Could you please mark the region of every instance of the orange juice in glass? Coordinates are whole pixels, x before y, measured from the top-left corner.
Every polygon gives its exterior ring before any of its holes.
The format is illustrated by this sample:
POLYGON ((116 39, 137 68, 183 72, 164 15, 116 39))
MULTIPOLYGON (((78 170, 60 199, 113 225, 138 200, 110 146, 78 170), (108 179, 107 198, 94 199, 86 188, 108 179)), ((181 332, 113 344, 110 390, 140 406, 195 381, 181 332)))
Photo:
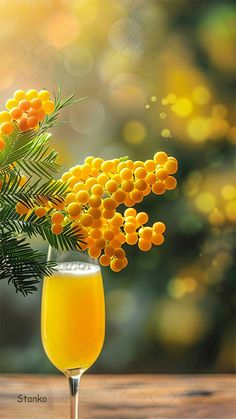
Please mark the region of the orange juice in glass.
POLYGON ((82 261, 80 252, 61 252, 50 249, 50 259, 57 261, 57 271, 50 277, 44 279, 42 295, 41 332, 43 345, 46 353, 52 363, 69 378, 71 397, 71 419, 78 419, 78 392, 80 379, 83 372, 89 368, 97 359, 102 349, 105 333, 105 312, 104 295, 102 277, 99 265, 87 259, 82 261))

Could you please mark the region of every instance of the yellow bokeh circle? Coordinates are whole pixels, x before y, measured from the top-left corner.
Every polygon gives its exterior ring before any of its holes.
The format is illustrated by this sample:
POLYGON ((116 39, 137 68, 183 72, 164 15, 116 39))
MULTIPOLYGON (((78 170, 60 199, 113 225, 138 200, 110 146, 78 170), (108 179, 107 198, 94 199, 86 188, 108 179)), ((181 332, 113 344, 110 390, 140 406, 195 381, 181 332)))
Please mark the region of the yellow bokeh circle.
POLYGON ((138 144, 144 141, 146 137, 147 133, 145 125, 141 122, 137 120, 131 120, 124 125, 123 132, 123 136, 126 141, 131 144, 138 144))

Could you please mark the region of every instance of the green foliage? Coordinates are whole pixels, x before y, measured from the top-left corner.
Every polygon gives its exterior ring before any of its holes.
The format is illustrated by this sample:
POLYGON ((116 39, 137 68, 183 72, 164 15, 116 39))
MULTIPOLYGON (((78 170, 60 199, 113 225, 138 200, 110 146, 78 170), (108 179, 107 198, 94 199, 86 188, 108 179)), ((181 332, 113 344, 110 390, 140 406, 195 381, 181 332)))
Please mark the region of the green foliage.
POLYGON ((15 238, 10 231, 2 231, 0 234, 0 258, 1 262, 0 273, 0 279, 7 279, 9 284, 11 283, 16 287, 16 292, 20 291, 24 296, 37 290, 36 284, 40 281, 43 276, 51 275, 54 270, 53 268, 55 264, 51 262, 46 263, 44 255, 30 247, 25 238, 15 238))
POLYGON ((33 141, 37 135, 36 131, 32 130, 25 132, 21 132, 15 124, 15 129, 11 135, 4 135, 4 139, 6 144, 5 148, 1 151, 0 156, 0 173, 9 172, 13 170, 12 164, 16 162, 20 159, 24 158, 25 154, 33 147, 33 141))
POLYGON ((124 162, 128 160, 129 158, 129 156, 122 156, 124 157, 120 157, 119 161, 120 159, 120 162, 124 162))
POLYGON ((56 161, 58 154, 55 150, 50 150, 50 146, 48 145, 48 141, 52 135, 46 133, 41 135, 36 139, 32 141, 32 147, 29 147, 29 150, 25 154, 23 158, 17 160, 17 164, 19 167, 21 169, 30 176, 33 174, 39 177, 44 176, 50 179, 53 174, 57 172, 58 168, 56 161))
POLYGON ((0 154, 0 279, 8 279, 8 283, 14 285, 16 289, 26 295, 36 290, 36 285, 44 275, 50 275, 52 271, 52 262, 46 262, 46 257, 30 247, 25 238, 18 237, 23 234, 29 237, 39 235, 54 248, 64 250, 81 250, 80 244, 83 240, 78 231, 72 230, 71 222, 67 224, 60 235, 54 235, 51 231, 50 215, 53 209, 49 210, 44 217, 38 218, 33 209, 49 201, 53 205, 59 204, 65 199, 67 191, 67 185, 60 180, 52 179, 59 167, 56 161, 58 154, 50 145, 51 134, 46 131, 56 125, 57 120, 60 110, 66 106, 78 101, 73 99, 73 95, 62 99, 60 87, 55 97, 55 109, 51 115, 47 115, 40 125, 38 130, 32 130, 25 132, 21 132, 16 124, 13 134, 4 137, 6 145, 0 154), (17 202, 26 205, 29 209, 27 216, 21 216, 16 211, 17 202), (27 179, 22 183, 22 175, 26 175, 27 179))
POLYGON ((55 204, 62 201, 65 198, 66 194, 67 185, 59 180, 57 181, 52 179, 41 184, 42 178, 35 182, 33 182, 29 179, 25 184, 21 185, 21 176, 18 172, 14 172, 9 174, 4 174, 2 178, 2 187, 0 193, 0 205, 3 206, 6 204, 16 204, 17 202, 21 202, 31 208, 41 204, 43 199, 48 200, 55 204))
MULTIPOLYGON (((82 237, 79 233, 79 229, 78 231, 72 229, 70 222, 63 230, 63 234, 59 235, 54 235, 51 231, 51 223, 48 217, 43 217, 39 219, 33 211, 27 219, 20 219, 18 215, 11 205, 6 205, 0 213, 0 226, 7 218, 8 222, 6 227, 5 225, 5 231, 13 231, 19 234, 26 233, 30 239, 33 236, 39 235, 54 248, 63 250, 67 251, 72 250, 80 250, 80 242, 83 242, 82 237)), ((50 211, 48 215, 50 215, 50 211)))
POLYGON ((39 132, 42 133, 53 127, 57 126, 60 122, 56 121, 59 115, 60 110, 61 110, 65 107, 78 102, 82 101, 87 98, 86 97, 75 99, 74 98, 73 94, 65 98, 62 97, 62 94, 60 86, 58 86, 57 94, 54 94, 54 100, 55 108, 53 113, 49 115, 46 116, 44 120, 40 126, 40 128, 39 132))

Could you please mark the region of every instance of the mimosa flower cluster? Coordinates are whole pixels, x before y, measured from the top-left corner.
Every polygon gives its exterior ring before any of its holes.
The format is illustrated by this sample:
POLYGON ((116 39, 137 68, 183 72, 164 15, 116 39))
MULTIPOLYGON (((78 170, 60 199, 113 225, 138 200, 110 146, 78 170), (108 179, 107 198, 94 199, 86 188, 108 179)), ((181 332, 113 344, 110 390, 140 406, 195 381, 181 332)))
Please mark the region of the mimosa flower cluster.
MULTIPOLYGON (((148 214, 144 212, 137 212, 134 205, 143 201, 144 197, 152 193, 159 195, 164 194, 166 190, 172 190, 178 184, 174 176, 178 168, 178 162, 174 157, 170 157, 163 151, 156 153, 152 159, 144 161, 135 161, 129 160, 123 161, 119 159, 107 160, 90 156, 85 159, 84 164, 75 166, 62 175, 61 181, 68 183, 68 191, 65 201, 59 204, 54 210, 50 211, 51 223, 51 231, 56 235, 60 235, 67 224, 71 222, 76 234, 82 235, 84 243, 80 243, 82 250, 87 250, 89 255, 93 258, 97 258, 103 266, 110 266, 113 271, 117 272, 123 269, 128 263, 125 251, 122 247, 125 243, 129 245, 137 244, 140 250, 147 251, 151 249, 153 245, 161 245, 164 241, 165 223, 158 221, 151 226, 147 226, 149 218, 148 214), (127 207, 123 215, 118 211, 118 207, 123 204, 127 207)), ((35 209, 35 214, 43 217, 52 204, 47 207, 39 207, 35 209)), ((27 213, 29 209, 16 208, 19 213, 27 213)))
POLYGON ((8 99, 5 105, 6 109, 0 113, 0 152, 5 146, 5 141, 3 136, 11 135, 14 131, 16 125, 20 131, 26 131, 37 128, 40 122, 45 118, 46 114, 52 113, 54 109, 54 104, 50 97, 48 90, 42 90, 38 92, 34 89, 27 90, 29 91, 18 90, 14 93, 13 98, 8 99))
MULTIPOLYGON (((45 193, 33 202, 21 200, 14 204, 16 213, 26 222, 31 222, 33 213, 36 217, 46 219, 44 227, 48 229, 52 235, 58 236, 59 242, 69 230, 73 238, 76 246, 80 251, 86 250, 91 257, 99 259, 101 266, 110 266, 113 271, 118 272, 127 266, 128 262, 124 248, 125 244, 138 246, 141 251, 149 251, 152 247, 161 245, 164 241, 165 223, 156 220, 152 225, 148 225, 149 215, 144 211, 139 212, 133 207, 143 201, 144 197, 152 193, 156 195, 162 195, 168 190, 173 190, 178 183, 173 175, 178 171, 178 163, 175 157, 168 156, 163 150, 155 154, 152 159, 144 161, 135 161, 125 158, 107 160, 97 157, 90 156, 85 159, 83 164, 77 165, 62 175, 60 180, 66 188, 59 200, 51 200, 45 193)), ((0 112, 0 151, 9 146, 7 138, 18 131, 26 132, 33 129, 37 129, 46 116, 55 111, 55 105, 46 89, 36 92, 35 88, 27 91, 17 90, 11 99, 6 102, 6 111, 0 112)), ((29 179, 18 170, 17 176, 21 176, 18 187, 22 187, 29 179)), ((71 101, 72 96, 57 105, 58 109, 71 101)))

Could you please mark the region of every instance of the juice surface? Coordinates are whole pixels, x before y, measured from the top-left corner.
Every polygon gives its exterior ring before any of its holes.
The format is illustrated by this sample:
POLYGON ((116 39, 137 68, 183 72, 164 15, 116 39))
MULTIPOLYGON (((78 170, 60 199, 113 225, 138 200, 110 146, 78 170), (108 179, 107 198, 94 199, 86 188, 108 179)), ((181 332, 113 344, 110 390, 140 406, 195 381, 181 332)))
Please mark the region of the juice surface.
POLYGON ((48 357, 51 361, 59 370, 64 371, 71 369, 87 369, 93 364, 99 355, 103 345, 105 330, 105 314, 103 284, 100 269, 98 266, 87 263, 64 263, 58 265, 59 272, 50 277, 44 279, 42 298, 42 307, 41 332, 43 345, 48 357))

